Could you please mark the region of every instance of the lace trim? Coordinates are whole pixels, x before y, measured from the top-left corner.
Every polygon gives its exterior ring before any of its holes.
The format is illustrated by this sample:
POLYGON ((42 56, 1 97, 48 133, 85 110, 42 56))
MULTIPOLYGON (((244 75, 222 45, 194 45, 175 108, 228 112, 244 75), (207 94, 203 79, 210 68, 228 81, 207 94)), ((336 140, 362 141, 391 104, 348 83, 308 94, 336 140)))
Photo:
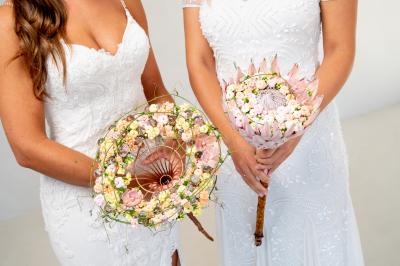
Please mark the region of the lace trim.
POLYGON ((182 3, 183 8, 190 7, 200 7, 204 0, 183 0, 182 3))

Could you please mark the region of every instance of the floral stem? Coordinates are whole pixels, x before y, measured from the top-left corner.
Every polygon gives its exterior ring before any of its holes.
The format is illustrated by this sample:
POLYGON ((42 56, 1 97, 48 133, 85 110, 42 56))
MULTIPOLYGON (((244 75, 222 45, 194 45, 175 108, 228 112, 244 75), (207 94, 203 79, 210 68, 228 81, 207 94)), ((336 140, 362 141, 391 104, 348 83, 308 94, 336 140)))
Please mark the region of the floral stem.
POLYGON ((200 222, 194 215, 193 213, 189 213, 188 216, 191 221, 195 224, 198 229, 205 237, 211 241, 214 241, 213 237, 211 237, 203 227, 200 222))

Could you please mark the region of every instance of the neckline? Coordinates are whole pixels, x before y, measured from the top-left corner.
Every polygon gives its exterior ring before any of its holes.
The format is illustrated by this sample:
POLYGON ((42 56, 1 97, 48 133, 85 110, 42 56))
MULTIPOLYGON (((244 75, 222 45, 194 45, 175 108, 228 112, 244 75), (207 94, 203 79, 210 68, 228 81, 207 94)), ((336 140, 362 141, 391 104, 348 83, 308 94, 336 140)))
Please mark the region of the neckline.
POLYGON ((77 43, 70 43, 66 42, 62 37, 61 41, 66 45, 72 47, 79 48, 95 52, 96 53, 106 55, 112 57, 117 57, 120 52, 121 48, 125 42, 126 37, 129 26, 132 18, 125 6, 124 5, 124 9, 126 17, 126 24, 122 37, 121 41, 116 45, 116 49, 115 52, 111 52, 104 48, 98 48, 90 47, 86 45, 77 43))

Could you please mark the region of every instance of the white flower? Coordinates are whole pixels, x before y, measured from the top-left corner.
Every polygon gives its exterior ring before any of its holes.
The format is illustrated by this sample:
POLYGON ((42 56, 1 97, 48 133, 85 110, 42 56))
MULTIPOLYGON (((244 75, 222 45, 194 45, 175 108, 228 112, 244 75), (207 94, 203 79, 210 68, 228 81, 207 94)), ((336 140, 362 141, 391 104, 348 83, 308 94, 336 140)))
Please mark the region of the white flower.
POLYGON ((158 116, 157 115, 156 120, 159 124, 164 125, 168 123, 168 116, 164 114, 158 116))
POLYGON ((256 87, 259 89, 263 89, 266 88, 267 84, 264 80, 260 79, 262 80, 258 80, 256 83, 256 87))
POLYGON ((200 128, 200 132, 203 133, 207 133, 209 129, 208 125, 202 125, 200 128))
POLYGON ((233 94, 236 89, 236 86, 233 84, 232 84, 228 86, 227 89, 227 94, 228 92, 233 94))
POLYGON ((154 139, 156 137, 160 134, 160 129, 157 127, 147 126, 145 130, 146 130, 146 133, 149 139, 154 139))
POLYGON ((185 103, 180 106, 180 111, 184 111, 183 112, 189 109, 190 105, 187 103, 185 103))
POLYGON ((108 166, 105 171, 108 175, 114 175, 116 171, 117 170, 115 165, 113 164, 112 164, 108 166))
POLYGON ((287 108, 284 106, 279 106, 277 109, 277 113, 280 114, 286 114, 287 112, 287 108))
POLYGON ((203 172, 202 169, 198 168, 194 171, 194 175, 197 176, 201 176, 203 172))
POLYGON ((227 91, 226 94, 226 99, 229 100, 233 98, 234 97, 234 93, 231 91, 227 91))
POLYGON ((249 112, 250 108, 250 105, 246 103, 241 107, 242 112, 246 113, 249 112))
POLYGON ((176 120, 176 126, 178 129, 182 128, 182 125, 187 121, 182 117, 178 117, 176 120))
POLYGON ((114 183, 117 188, 122 188, 126 187, 125 183, 122 177, 117 177, 114 179, 114 183))
POLYGON ((179 193, 184 192, 186 190, 186 186, 182 185, 180 186, 179 187, 177 191, 179 193))
POLYGON ((236 98, 239 99, 243 99, 245 97, 244 93, 240 92, 239 91, 236 95, 236 98))
POLYGON ((102 185, 98 183, 96 183, 94 187, 94 191, 97 193, 101 193, 103 189, 102 185))
POLYGON ((212 176, 208 173, 203 173, 201 177, 202 180, 207 180, 212 176))
POLYGON ((298 133, 299 132, 303 131, 304 129, 303 124, 302 126, 301 122, 296 122, 298 123, 295 123, 294 131, 298 133))
POLYGON ((95 204, 100 207, 103 208, 105 205, 105 199, 103 195, 102 194, 98 194, 94 199, 95 204))
POLYGON ((289 88, 285 85, 280 88, 280 92, 285 95, 287 95, 289 92, 289 88))
POLYGON ((182 129, 184 130, 188 130, 190 128, 190 124, 187 122, 186 122, 182 124, 182 129))
POLYGON ((157 104, 151 104, 149 107, 149 111, 152 112, 153 112, 153 113, 158 111, 158 107, 157 104))
POLYGON ((281 113, 279 113, 275 116, 275 120, 276 119, 278 123, 283 123, 286 119, 286 115, 281 113))
POLYGON ((293 115, 295 118, 300 118, 301 116, 301 112, 299 111, 295 111, 294 110, 293 115))
POLYGON ((169 112, 172 111, 173 107, 174 109, 175 104, 170 102, 166 102, 165 104, 164 102, 164 107, 165 111, 169 112))
POLYGON ((183 132, 181 136, 181 137, 184 142, 188 142, 192 139, 192 135, 191 132, 183 132))

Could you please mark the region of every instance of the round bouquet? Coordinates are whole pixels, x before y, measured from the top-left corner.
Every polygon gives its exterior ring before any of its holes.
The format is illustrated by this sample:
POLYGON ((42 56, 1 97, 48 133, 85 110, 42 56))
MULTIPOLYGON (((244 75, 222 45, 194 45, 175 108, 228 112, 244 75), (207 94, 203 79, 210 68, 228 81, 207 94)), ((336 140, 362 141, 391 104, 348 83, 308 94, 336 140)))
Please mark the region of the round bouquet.
POLYGON ((98 141, 99 149, 96 157, 97 165, 95 172, 94 200, 101 209, 105 219, 130 224, 134 226, 139 224, 149 228, 158 228, 163 225, 182 219, 187 215, 196 222, 195 218, 207 204, 211 193, 215 185, 217 171, 223 161, 220 146, 220 135, 199 110, 188 104, 177 105, 173 103, 168 102, 161 104, 152 104, 143 111, 129 113, 113 124, 103 138, 98 141))
POLYGON ((239 67, 235 78, 225 85, 224 96, 224 105, 227 112, 232 123, 246 140, 257 148, 266 149, 275 148, 281 145, 290 139, 303 134, 305 130, 313 121, 317 117, 323 97, 317 96, 318 84, 317 80, 309 81, 305 79, 299 79, 297 76, 299 68, 296 63, 286 78, 282 76, 279 70, 276 57, 275 57, 269 68, 265 59, 258 70, 252 63, 245 75, 239 67))

